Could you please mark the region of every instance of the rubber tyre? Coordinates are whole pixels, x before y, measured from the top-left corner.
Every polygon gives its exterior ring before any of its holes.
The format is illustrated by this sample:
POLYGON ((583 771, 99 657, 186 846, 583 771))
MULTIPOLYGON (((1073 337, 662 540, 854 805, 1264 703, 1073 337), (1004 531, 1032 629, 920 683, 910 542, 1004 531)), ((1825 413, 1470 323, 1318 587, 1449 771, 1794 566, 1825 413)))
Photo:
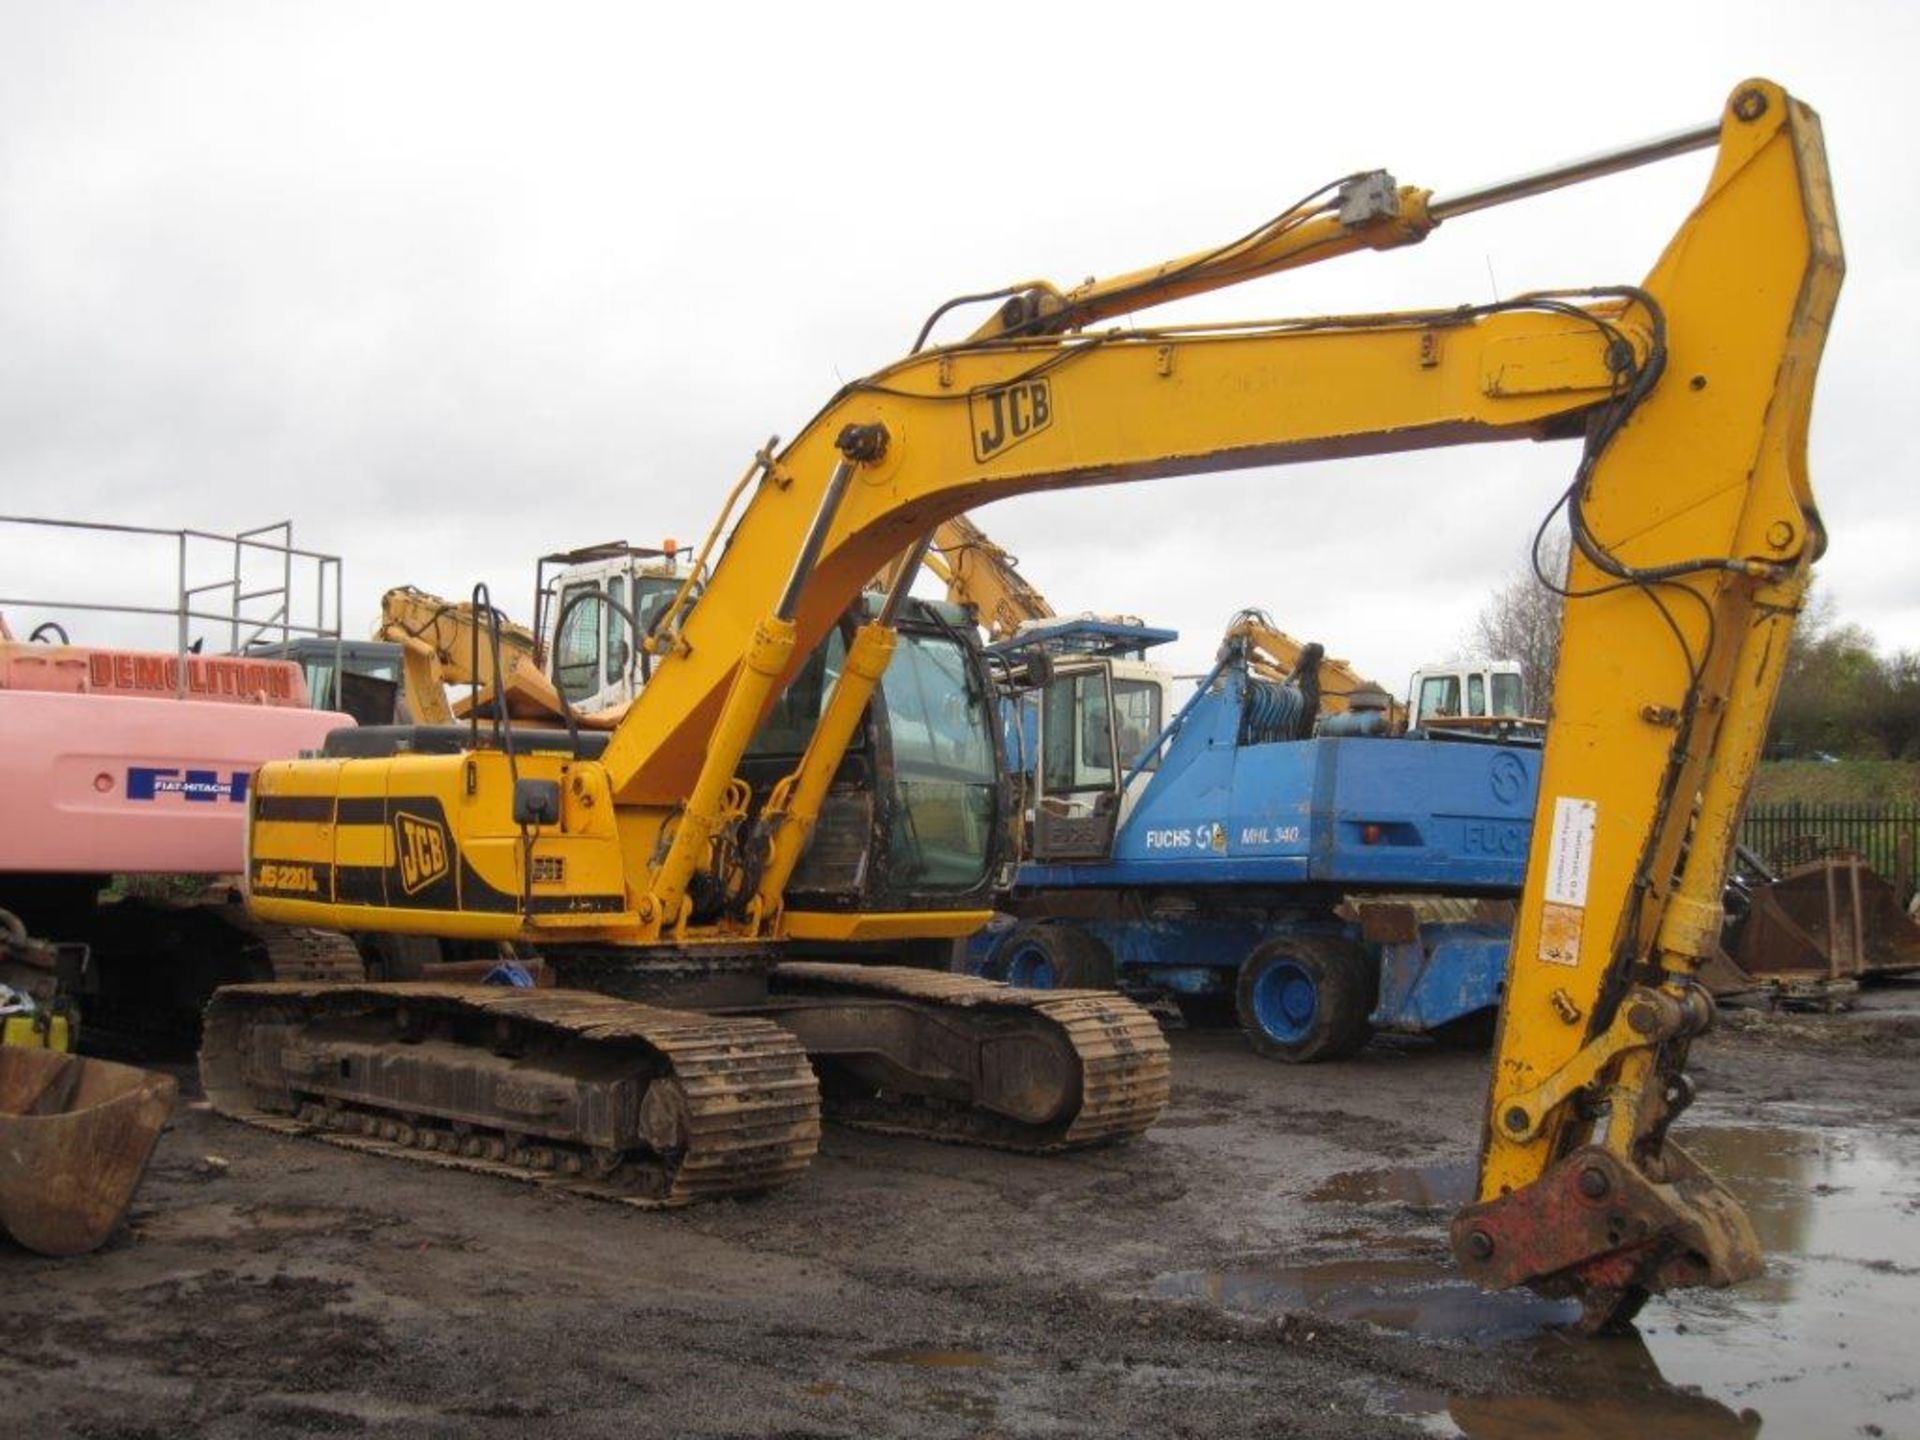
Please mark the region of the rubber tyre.
POLYGON ((1115 968, 1111 953, 1099 939, 1073 926, 1050 922, 1030 922, 1015 927, 995 949, 989 963, 989 974, 1018 988, 1114 990, 1115 968))
POLYGON ((1300 936, 1271 940, 1257 947, 1242 966, 1236 989, 1236 1007, 1242 1029, 1258 1054, 1297 1065, 1348 1058, 1363 1047, 1372 1033, 1368 1020, 1378 979, 1369 958, 1355 946, 1336 937, 1300 936))

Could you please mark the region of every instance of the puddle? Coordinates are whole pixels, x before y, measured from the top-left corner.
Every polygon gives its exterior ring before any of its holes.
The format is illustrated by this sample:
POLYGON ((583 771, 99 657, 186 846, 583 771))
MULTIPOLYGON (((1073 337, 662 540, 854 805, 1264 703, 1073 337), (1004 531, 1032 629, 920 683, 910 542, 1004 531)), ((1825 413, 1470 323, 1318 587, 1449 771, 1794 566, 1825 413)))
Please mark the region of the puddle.
POLYGON ((1920 1138, 1832 1128, 1754 1127, 1692 1127, 1680 1133, 1681 1143, 1732 1189, 1751 1215, 1767 1258, 1767 1273, 1731 1292, 1690 1292, 1650 1303, 1639 1320, 1647 1348, 1665 1374, 1764 1417, 1766 1434, 1920 1436, 1920 1368, 1914 1362, 1913 1311, 1920 1298, 1920 1138))
MULTIPOLYGON (((1920 1364, 1914 1363, 1913 1312, 1920 1299, 1920 1137, 1832 1127, 1684 1126, 1679 1142, 1731 1189, 1751 1215, 1767 1258, 1766 1274, 1729 1292, 1692 1291, 1651 1301, 1641 1314, 1638 1335, 1583 1341, 1560 1332, 1575 1308, 1522 1293, 1481 1294, 1441 1262, 1389 1257, 1168 1275, 1155 1288, 1164 1296, 1202 1299, 1237 1312, 1315 1314, 1510 1352, 1518 1373, 1545 1380, 1522 1395, 1466 1396, 1412 1393, 1385 1398, 1437 1435, 1499 1440, 1518 1438, 1725 1440, 1756 1435, 1920 1437, 1920 1364)), ((1359 1171, 1333 1177, 1309 1196, 1313 1201, 1398 1205, 1444 1215, 1465 1198, 1470 1180, 1464 1166, 1359 1171)))
POLYGON ((1416 1210, 1443 1210, 1449 1213, 1470 1200, 1474 1187, 1474 1170, 1466 1162, 1423 1166, 1359 1170, 1334 1175, 1306 1195, 1307 1201, 1319 1203, 1375 1204, 1392 1203, 1416 1210))
POLYGON ((1577 1304, 1542 1299, 1526 1291, 1487 1295, 1441 1263, 1409 1259, 1360 1260, 1355 1259, 1299 1266, 1187 1272, 1161 1277, 1154 1292, 1166 1298, 1203 1299, 1230 1311, 1254 1314, 1309 1314, 1440 1338, 1495 1342, 1531 1336, 1577 1318, 1577 1304))
POLYGON ((889 1348, 867 1353, 860 1358, 870 1362, 930 1369, 996 1369, 996 1362, 989 1354, 971 1350, 949 1349, 889 1348))
POLYGON ((1441 1401, 1421 1417, 1436 1436, 1464 1436, 1471 1440, 1556 1440, 1560 1437, 1600 1440, 1744 1440, 1763 1433, 1794 1437, 1837 1433, 1776 1426, 1756 1412, 1674 1384, 1665 1377, 1640 1337, 1628 1336, 1565 1343, 1545 1367, 1554 1380, 1552 1393, 1452 1397, 1441 1401))
MULTIPOLYGON (((1664 1375, 1643 1337, 1633 1334, 1585 1339, 1559 1334, 1509 1344, 1529 1361, 1530 1390, 1508 1394, 1448 1396, 1437 1391, 1405 1390, 1382 1397, 1387 1406, 1436 1436, 1474 1440, 1744 1440, 1762 1433, 1762 1415, 1674 1382, 1664 1375)), ((1793 1430, 1768 1426, 1768 1433, 1796 1437, 1834 1432, 1793 1430)))

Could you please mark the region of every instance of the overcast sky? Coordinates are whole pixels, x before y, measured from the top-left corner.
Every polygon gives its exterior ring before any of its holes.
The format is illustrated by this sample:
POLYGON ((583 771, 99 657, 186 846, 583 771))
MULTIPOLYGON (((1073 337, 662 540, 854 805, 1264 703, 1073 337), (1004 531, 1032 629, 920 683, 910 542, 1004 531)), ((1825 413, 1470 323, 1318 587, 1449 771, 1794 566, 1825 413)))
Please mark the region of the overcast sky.
MULTIPOLYGON (((1920 126, 1914 115, 1920 5, 1855 3, 1526 6, 888 5, 57 4, 0 1, 0 511, 228 531, 290 517, 301 543, 345 557, 348 631, 365 633, 383 589, 404 581, 456 595, 483 577, 523 617, 535 554, 607 539, 697 538, 753 449, 772 432, 790 436, 839 384, 901 355, 930 307, 950 295, 1041 275, 1069 284, 1226 241, 1324 179, 1375 166, 1442 193, 1712 118, 1736 81, 1764 73, 1816 105, 1825 121, 1850 268, 1815 407, 1811 472, 1834 538, 1821 584, 1885 648, 1920 648, 1920 444, 1912 396, 1920 369, 1920 126)), ((1487 590, 1519 566, 1535 520, 1571 472, 1571 447, 1510 445, 1015 498, 976 515, 1061 609, 1129 609, 1184 632, 1176 663, 1201 667, 1231 611, 1253 604, 1398 689, 1414 665, 1457 652, 1487 590)), ((1475 302, 1530 288, 1639 280, 1699 192, 1710 158, 1699 156, 1446 225, 1419 248, 1312 267, 1158 313, 1169 318, 1251 317, 1475 302)), ((5 530, 4 594, 157 591, 169 556, 5 530)))

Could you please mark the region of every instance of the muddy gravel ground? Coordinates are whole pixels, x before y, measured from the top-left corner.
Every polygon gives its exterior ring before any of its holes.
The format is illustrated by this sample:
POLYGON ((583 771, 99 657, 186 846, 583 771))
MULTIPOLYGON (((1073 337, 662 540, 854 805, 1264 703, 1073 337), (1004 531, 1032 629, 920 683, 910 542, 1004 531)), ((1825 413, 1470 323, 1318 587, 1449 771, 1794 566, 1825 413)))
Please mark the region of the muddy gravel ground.
POLYGON ((1485 1055, 1377 1042, 1358 1062, 1296 1070, 1258 1061, 1233 1034, 1176 1032, 1174 1102, 1157 1128, 1134 1144, 1060 1159, 1024 1158, 831 1130, 810 1176, 775 1196, 677 1213, 646 1213, 246 1130, 183 1101, 122 1234, 93 1257, 51 1262, 0 1243, 0 1433, 39 1436, 808 1436, 1899 1435, 1920 1432, 1904 1341, 1920 1282, 1920 1019, 1884 1014, 1738 1019, 1695 1050, 1701 1099, 1684 1123, 1755 1212, 1772 1253, 1770 1276, 1739 1292, 1651 1304, 1637 1336, 1595 1344, 1567 1336, 1564 1305, 1471 1291, 1447 1267, 1444 1222, 1466 1188, 1485 1078, 1485 1055))

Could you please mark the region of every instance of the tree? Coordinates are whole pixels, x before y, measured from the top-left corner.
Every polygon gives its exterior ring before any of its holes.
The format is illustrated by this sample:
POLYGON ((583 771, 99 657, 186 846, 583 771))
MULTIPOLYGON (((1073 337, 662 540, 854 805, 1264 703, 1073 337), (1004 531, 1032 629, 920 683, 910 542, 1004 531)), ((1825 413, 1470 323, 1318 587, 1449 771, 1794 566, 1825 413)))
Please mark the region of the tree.
MULTIPOLYGON (((1548 715, 1559 652, 1562 598, 1542 583, 1530 563, 1503 582, 1486 600, 1470 632, 1470 646, 1484 658, 1518 660, 1529 692, 1531 713, 1548 715)), ((1542 540, 1539 555, 1540 571, 1563 585, 1568 571, 1568 541, 1563 534, 1542 540)))
POLYGON ((1802 610, 1788 649, 1768 740, 1769 753, 1780 758, 1807 758, 1818 754, 1861 755, 1876 749, 1872 718, 1882 706, 1883 666, 1875 652, 1872 636, 1858 625, 1838 623, 1830 597, 1816 594, 1802 610))
MULTIPOLYGON (((1774 758, 1805 758, 1817 755, 1920 758, 1920 653, 1903 651, 1881 660, 1871 634, 1859 625, 1839 622, 1829 595, 1812 592, 1797 622, 1787 651, 1766 752, 1774 758)), ((1549 714, 1561 632, 1562 598, 1540 581, 1531 564, 1506 579, 1487 599, 1471 630, 1470 643, 1482 656, 1520 661, 1536 714, 1549 714)), ((1564 535, 1542 542, 1539 569, 1562 585, 1567 574, 1569 546, 1564 535)))
POLYGON ((1920 652, 1900 651, 1877 665, 1864 686, 1862 728, 1876 739, 1888 759, 1920 758, 1920 652))

